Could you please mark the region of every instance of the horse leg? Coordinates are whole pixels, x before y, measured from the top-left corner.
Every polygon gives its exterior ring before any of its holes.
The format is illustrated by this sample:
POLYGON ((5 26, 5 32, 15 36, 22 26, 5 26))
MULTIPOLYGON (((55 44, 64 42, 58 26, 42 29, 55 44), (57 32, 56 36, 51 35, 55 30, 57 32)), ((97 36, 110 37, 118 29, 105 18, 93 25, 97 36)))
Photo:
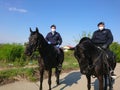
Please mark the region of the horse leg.
POLYGON ((90 75, 86 75, 87 79, 87 84, 88 90, 92 89, 91 88, 91 76, 90 75))
POLYGON ((49 90, 51 90, 51 81, 52 69, 49 69, 48 74, 48 78, 49 90))
POLYGON ((112 79, 110 74, 108 75, 109 83, 109 90, 112 90, 113 88, 112 83, 112 79))
POLYGON ((61 70, 58 70, 57 66, 55 70, 56 82, 58 86, 59 84, 59 78, 61 70))
POLYGON ((42 86, 43 80, 44 69, 42 67, 40 70, 40 89, 38 90, 42 90, 42 86))
POLYGON ((105 85, 104 90, 107 90, 107 75, 104 75, 105 83, 105 85))
POLYGON ((103 75, 99 76, 98 75, 99 85, 99 90, 104 90, 103 87, 103 75))

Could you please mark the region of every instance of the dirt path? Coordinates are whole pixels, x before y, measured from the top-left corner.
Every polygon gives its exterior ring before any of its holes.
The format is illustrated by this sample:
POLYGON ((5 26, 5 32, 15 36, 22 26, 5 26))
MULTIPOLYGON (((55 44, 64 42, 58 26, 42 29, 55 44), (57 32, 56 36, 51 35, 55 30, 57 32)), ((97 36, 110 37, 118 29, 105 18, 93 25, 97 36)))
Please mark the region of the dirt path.
MULTIPOLYGON (((55 82, 55 78, 53 75, 52 80, 52 90, 87 90, 86 83, 86 78, 85 76, 80 74, 79 71, 80 70, 74 70, 76 71, 72 71, 68 73, 65 73, 61 74, 60 81, 61 84, 58 86, 56 86, 55 82)), ((0 90, 39 90, 39 82, 34 83, 25 81, 21 81, 17 82, 10 84, 2 86, 0 86, 0 90)), ((117 64, 117 66, 115 72, 117 75, 117 77, 114 84, 114 90, 120 90, 120 64, 117 64)), ((92 81, 91 86, 92 86, 91 90, 98 90, 98 81, 95 77, 95 79, 92 78, 92 81)), ((45 78, 43 85, 43 90, 48 90, 47 78, 46 80, 45 78)))

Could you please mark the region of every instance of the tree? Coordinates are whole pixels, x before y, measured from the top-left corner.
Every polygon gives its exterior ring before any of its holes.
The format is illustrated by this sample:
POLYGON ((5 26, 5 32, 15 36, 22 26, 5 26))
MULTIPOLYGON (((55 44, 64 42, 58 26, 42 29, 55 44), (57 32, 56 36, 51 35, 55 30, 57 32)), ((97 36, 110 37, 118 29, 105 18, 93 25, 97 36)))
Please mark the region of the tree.
POLYGON ((79 37, 76 38, 75 36, 74 39, 75 43, 78 43, 79 42, 81 38, 86 37, 92 38, 90 37, 92 37, 91 32, 87 33, 84 31, 83 30, 82 34, 79 34, 79 37))

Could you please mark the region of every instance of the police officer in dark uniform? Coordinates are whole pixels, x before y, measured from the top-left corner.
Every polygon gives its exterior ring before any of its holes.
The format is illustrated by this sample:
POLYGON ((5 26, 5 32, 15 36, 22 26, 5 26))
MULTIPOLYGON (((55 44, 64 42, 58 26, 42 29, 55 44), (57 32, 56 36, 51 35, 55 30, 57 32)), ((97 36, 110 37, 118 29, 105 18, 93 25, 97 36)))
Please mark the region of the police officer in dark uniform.
POLYGON ((110 48, 109 47, 109 46, 113 41, 113 36, 110 30, 105 28, 105 24, 102 22, 101 21, 98 25, 98 27, 99 29, 93 33, 93 37, 92 38, 93 43, 103 48, 104 49, 110 48))
POLYGON ((51 32, 48 33, 46 37, 46 42, 47 40, 48 44, 50 44, 58 48, 59 48, 62 43, 62 39, 60 34, 57 32, 56 31, 56 26, 55 25, 51 25, 50 29, 51 27, 51 32))
MULTIPOLYGON (((106 51, 108 58, 108 59, 112 56, 109 54, 113 53, 109 50, 110 43, 111 44, 113 41, 113 36, 110 30, 111 29, 106 29, 105 26, 104 22, 102 22, 98 23, 97 27, 98 25, 98 30, 96 30, 93 34, 92 38, 92 42, 96 45, 100 47, 104 50, 106 51)), ((113 77, 115 75, 113 71, 114 70, 111 70, 112 72, 113 77)), ((113 55, 114 54, 112 54, 112 55, 113 55)))
MULTIPOLYGON (((51 32, 48 33, 46 37, 46 41, 49 42, 47 43, 52 45, 56 48, 58 55, 57 56, 59 61, 60 53, 60 49, 59 48, 62 43, 62 39, 60 34, 57 32, 56 31, 56 26, 55 25, 51 25, 50 29, 51 27, 51 32)), ((62 65, 63 64, 59 63, 58 68, 60 71, 62 69, 62 65)))

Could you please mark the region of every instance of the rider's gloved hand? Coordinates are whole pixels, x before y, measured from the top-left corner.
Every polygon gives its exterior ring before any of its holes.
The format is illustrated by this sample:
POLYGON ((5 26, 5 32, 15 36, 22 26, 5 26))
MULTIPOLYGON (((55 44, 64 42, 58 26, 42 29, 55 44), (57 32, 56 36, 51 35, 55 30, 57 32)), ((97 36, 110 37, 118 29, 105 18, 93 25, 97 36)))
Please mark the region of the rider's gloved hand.
POLYGON ((49 42, 48 40, 48 44, 51 44, 50 40, 49 42))
POLYGON ((107 47, 107 44, 105 44, 101 47, 104 49, 107 49, 108 45, 107 47))
POLYGON ((59 48, 60 46, 61 45, 57 45, 55 46, 59 48))

